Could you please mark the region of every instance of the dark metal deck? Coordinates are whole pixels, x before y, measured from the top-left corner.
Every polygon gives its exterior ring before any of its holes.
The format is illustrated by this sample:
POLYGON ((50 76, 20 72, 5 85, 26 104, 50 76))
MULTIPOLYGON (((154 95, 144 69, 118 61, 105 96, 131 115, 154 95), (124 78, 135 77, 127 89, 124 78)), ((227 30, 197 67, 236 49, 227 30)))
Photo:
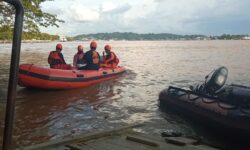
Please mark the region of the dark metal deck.
POLYGON ((141 133, 136 132, 131 130, 133 126, 126 127, 99 132, 86 134, 71 138, 52 141, 36 145, 32 145, 24 148, 19 149, 32 150, 184 150, 182 149, 189 150, 212 150, 216 148, 214 148, 204 145, 194 144, 198 142, 193 139, 189 139, 182 137, 163 138, 159 137, 155 137, 141 133))

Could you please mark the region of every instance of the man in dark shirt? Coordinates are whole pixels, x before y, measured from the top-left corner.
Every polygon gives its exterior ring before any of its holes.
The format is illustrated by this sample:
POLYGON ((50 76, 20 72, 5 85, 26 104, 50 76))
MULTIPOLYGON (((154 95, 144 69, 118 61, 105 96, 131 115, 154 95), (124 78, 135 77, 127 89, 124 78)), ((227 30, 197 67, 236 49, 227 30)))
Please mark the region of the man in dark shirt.
POLYGON ((86 53, 84 57, 86 64, 87 64, 85 69, 88 70, 99 70, 100 66, 100 56, 98 52, 96 52, 97 44, 95 41, 92 41, 90 44, 90 50, 86 52, 86 53))

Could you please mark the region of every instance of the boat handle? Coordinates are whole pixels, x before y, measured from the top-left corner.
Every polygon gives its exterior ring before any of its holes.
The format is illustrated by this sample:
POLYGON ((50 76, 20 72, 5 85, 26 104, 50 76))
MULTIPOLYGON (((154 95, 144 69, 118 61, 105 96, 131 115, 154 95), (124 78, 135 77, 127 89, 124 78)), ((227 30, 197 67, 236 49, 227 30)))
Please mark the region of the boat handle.
POLYGON ((84 75, 82 74, 77 74, 77 77, 82 77, 83 79, 84 75))

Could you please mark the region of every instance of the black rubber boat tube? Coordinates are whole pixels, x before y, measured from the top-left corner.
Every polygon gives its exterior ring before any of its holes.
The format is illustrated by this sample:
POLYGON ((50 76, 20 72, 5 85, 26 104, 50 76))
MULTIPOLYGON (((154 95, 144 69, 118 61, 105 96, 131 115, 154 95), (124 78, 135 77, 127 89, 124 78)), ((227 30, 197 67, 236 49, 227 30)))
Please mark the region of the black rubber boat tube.
POLYGON ((18 0, 2 0, 14 6, 16 11, 15 12, 15 20, 13 36, 12 50, 11 57, 10 69, 8 87, 7 102, 6 106, 5 121, 5 125, 3 138, 3 142, 2 149, 4 150, 8 150, 12 149, 11 144, 12 146, 12 132, 14 119, 15 111, 16 88, 17 86, 17 77, 19 69, 20 50, 21 46, 21 40, 23 24, 24 9, 22 3, 18 0))

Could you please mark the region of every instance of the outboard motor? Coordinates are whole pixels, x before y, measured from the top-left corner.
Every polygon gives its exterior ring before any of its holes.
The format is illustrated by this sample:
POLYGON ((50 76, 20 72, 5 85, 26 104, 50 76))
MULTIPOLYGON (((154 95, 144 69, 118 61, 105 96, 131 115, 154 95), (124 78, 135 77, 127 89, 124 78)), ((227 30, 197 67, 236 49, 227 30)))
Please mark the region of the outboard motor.
POLYGON ((213 73, 212 76, 207 75, 205 78, 205 82, 204 83, 200 85, 196 85, 195 89, 192 85, 190 88, 193 91, 202 94, 210 96, 216 96, 217 93, 221 90, 225 83, 227 79, 228 73, 228 69, 225 67, 221 67, 211 72, 210 74, 213 73))
POLYGON ((159 105, 161 109, 166 111, 171 110, 175 113, 180 114, 187 117, 192 120, 199 122, 211 129, 215 129, 216 133, 219 131, 228 135, 232 135, 232 137, 236 137, 237 141, 240 137, 244 137, 244 140, 249 139, 250 133, 250 87, 247 87, 239 85, 225 85, 227 79, 228 73, 228 69, 225 67, 220 67, 213 71, 205 77, 205 81, 198 85, 190 88, 190 89, 171 86, 161 91, 159 95, 159 105))
POLYGON ((211 97, 213 97, 223 102, 232 104, 236 106, 240 106, 242 108, 250 108, 250 87, 246 87, 246 86, 231 84, 233 85, 225 85, 227 79, 228 73, 228 69, 225 67, 220 67, 209 74, 213 73, 210 77, 208 74, 205 78, 205 82, 201 85, 197 85, 195 88, 191 86, 190 89, 194 92, 205 95, 211 97))

